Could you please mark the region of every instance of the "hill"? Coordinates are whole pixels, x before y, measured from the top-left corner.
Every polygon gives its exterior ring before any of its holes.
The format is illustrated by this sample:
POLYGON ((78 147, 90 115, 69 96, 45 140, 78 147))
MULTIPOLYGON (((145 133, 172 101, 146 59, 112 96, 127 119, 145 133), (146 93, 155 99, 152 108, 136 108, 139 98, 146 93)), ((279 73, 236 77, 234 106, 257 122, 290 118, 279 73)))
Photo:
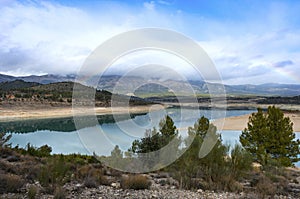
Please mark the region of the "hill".
MULTIPOLYGON (((224 85, 217 83, 213 83, 202 81, 192 81, 186 82, 175 80, 171 80, 169 79, 157 82, 155 79, 151 82, 147 82, 142 77, 132 76, 128 76, 124 77, 116 75, 107 75, 100 78, 97 89, 114 92, 117 85, 119 95, 120 94, 127 95, 134 95, 138 97, 142 97, 165 96, 174 95, 170 89, 171 88, 175 88, 172 90, 183 91, 178 94, 181 95, 191 95, 186 90, 187 86, 191 85, 197 95, 209 95, 209 88, 218 89, 225 89, 227 95, 236 96, 246 95, 261 96, 295 96, 300 95, 300 84, 282 84, 272 83, 257 85, 252 84, 238 85, 224 85)), ((75 75, 69 75, 65 76, 55 75, 30 76, 18 77, 4 75, 0 74, 0 82, 9 81, 14 81, 18 79, 28 82, 35 82, 41 84, 46 84, 60 82, 75 81, 75 75)), ((92 85, 92 81, 97 81, 97 78, 93 76, 87 84, 92 85)))
POLYGON ((18 80, 22 80, 28 82, 34 82, 42 84, 47 84, 57 82, 70 81, 74 81, 75 77, 74 75, 61 76, 59 75, 50 75, 52 74, 47 75, 43 75, 37 76, 38 75, 24 76, 18 77, 6 75, 0 74, 0 83, 3 82, 18 80))
POLYGON ((34 82, 26 82, 23 80, 13 80, 15 81, 11 81, 1 82, 0 85, 0 90, 5 91, 20 89, 21 89, 37 86, 41 84, 34 82))
POLYGON ((108 91, 104 90, 95 90, 94 88, 77 83, 71 82, 61 82, 45 84, 41 84, 34 82, 25 82, 22 80, 13 80, 15 81, 0 83, 0 100, 1 104, 9 107, 12 106, 22 106, 31 105, 47 107, 47 105, 56 106, 71 106, 72 102, 73 94, 73 88, 75 83, 79 96, 83 96, 81 101, 84 105, 89 102, 87 94, 95 93, 95 96, 91 96, 95 101, 95 105, 100 107, 104 106, 106 107, 111 105, 111 99, 113 95, 115 100, 121 105, 126 105, 129 101, 129 105, 146 105, 151 103, 143 99, 136 97, 114 94, 108 91))

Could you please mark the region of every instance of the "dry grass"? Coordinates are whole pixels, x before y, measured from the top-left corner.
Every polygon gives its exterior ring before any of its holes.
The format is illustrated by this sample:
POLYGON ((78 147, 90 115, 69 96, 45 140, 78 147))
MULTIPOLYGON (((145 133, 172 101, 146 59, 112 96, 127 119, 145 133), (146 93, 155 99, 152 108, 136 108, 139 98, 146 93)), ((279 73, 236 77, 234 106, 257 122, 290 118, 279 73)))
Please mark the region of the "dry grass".
POLYGON ((16 193, 20 191, 20 189, 24 184, 25 183, 23 179, 19 176, 11 174, 0 174, 0 193, 16 193))
POLYGON ((142 189, 149 189, 151 185, 151 183, 146 176, 142 175, 131 175, 133 176, 123 177, 121 180, 121 187, 124 189, 133 189, 137 190, 142 189))
POLYGON ((256 186, 256 190, 258 194, 262 199, 271 197, 272 198, 275 196, 276 192, 276 185, 267 177, 263 175, 259 178, 257 185, 256 186))

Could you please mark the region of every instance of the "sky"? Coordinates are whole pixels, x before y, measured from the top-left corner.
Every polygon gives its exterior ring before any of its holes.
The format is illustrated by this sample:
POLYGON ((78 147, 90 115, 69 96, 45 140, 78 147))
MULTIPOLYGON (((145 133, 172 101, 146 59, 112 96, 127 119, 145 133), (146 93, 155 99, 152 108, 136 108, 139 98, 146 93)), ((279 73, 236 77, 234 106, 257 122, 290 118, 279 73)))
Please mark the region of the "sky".
MULTIPOLYGON (((150 1, 135 0, 129 1, 64 0, 43 1, 37 0, 0 0, 0 73, 19 76, 26 75, 56 74, 63 75, 78 73, 82 65, 89 55, 100 45, 112 37, 121 33, 135 29, 153 27, 176 31, 192 39, 199 44, 212 60, 224 84, 252 84, 275 83, 300 84, 300 1, 244 0, 230 1, 226 0, 222 1, 215 0, 207 1, 162 0, 150 1)), ((136 54, 117 63, 122 69, 138 63, 146 64, 152 53, 136 54)), ((174 58, 171 62, 178 71, 184 72, 188 69, 179 61, 174 58)), ((114 72, 118 73, 118 67, 115 68, 114 72)), ((186 71, 187 76, 191 75, 186 71)))

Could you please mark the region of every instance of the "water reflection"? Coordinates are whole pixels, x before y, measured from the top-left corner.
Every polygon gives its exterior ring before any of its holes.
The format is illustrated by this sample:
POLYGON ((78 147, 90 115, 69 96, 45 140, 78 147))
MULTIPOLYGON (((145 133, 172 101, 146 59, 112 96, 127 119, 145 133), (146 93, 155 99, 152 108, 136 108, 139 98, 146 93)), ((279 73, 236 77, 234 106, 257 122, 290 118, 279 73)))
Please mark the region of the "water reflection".
MULTIPOLYGON (((97 117, 99 125, 90 125, 88 117, 82 118, 86 123, 86 127, 76 130, 73 119, 71 118, 48 119, 38 120, 25 120, 17 122, 10 122, 0 123, 0 131, 4 131, 13 133, 11 141, 13 146, 19 145, 21 147, 25 147, 28 142, 34 146, 39 147, 46 144, 52 147, 52 152, 56 154, 59 153, 68 154, 73 153, 88 154, 92 154, 93 151, 97 151, 97 154, 109 155, 115 145, 119 145, 122 150, 126 150, 130 147, 133 140, 143 136, 145 131, 139 130, 133 126, 129 129, 130 125, 127 125, 130 117, 137 126, 147 129, 158 126, 151 122, 151 118, 156 118, 158 120, 164 116, 164 114, 158 114, 154 113, 150 114, 145 114, 121 115, 117 117, 122 126, 126 126, 129 133, 124 133, 116 123, 115 118, 111 115, 103 115, 97 117), (83 144, 79 136, 86 133, 95 134, 88 139, 90 140, 85 140, 85 144, 89 145, 88 147, 83 144), (102 137, 98 135, 100 128, 103 133, 102 137)), ((179 109, 170 109, 165 112, 172 117, 177 127, 185 127, 192 126, 199 117, 203 115, 210 119, 217 119, 211 117, 212 113, 212 110, 201 110, 199 114, 190 110, 184 114, 181 113, 179 109)), ((242 131, 222 131, 222 138, 224 143, 228 143, 232 145, 239 142, 239 136, 242 131)), ((244 110, 235 111, 231 110, 226 113, 227 117, 247 114, 253 112, 253 110, 244 110)), ((184 135, 187 129, 181 130, 179 134, 184 135)), ((296 133, 296 138, 300 138, 300 133, 296 133)), ((295 165, 300 166, 300 161, 295 165)))
MULTIPOLYGON (((27 133, 39 131, 47 131, 68 132, 72 132, 76 130, 74 122, 73 117, 68 117, 64 118, 44 119, 32 119, 16 121, 2 122, 0 124, 0 132, 15 133, 27 133)), ((116 123, 115 118, 111 115, 99 115, 98 117, 97 115, 98 122, 101 126, 101 124, 116 123)), ((137 116, 142 115, 146 115, 146 113, 141 113, 137 114, 130 114, 130 116, 123 114, 125 115, 119 115, 118 118, 119 121, 131 119, 136 117, 137 116)), ((94 126, 95 125, 90 123, 91 119, 91 115, 90 117, 84 116, 86 117, 81 117, 80 120, 82 120, 86 127, 94 126)))

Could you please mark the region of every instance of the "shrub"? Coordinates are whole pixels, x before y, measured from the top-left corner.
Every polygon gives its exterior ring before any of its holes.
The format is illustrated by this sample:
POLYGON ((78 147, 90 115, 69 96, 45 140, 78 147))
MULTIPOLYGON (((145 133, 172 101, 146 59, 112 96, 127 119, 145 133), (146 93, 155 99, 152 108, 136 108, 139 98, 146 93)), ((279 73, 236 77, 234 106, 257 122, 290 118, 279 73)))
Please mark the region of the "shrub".
POLYGON ((96 177, 91 176, 87 176, 85 180, 84 181, 84 186, 88 188, 96 188, 98 187, 98 183, 96 177))
POLYGON ((58 185, 56 184, 62 185, 67 182, 70 178, 70 164, 65 162, 64 156, 62 155, 58 156, 54 156, 50 158, 46 164, 42 167, 41 168, 38 177, 39 180, 43 187, 44 186, 51 186, 58 185))
POLYGON ((27 195, 29 199, 35 199, 37 194, 37 188, 33 185, 31 186, 30 187, 28 191, 28 194, 27 195))
POLYGON ((54 199, 65 199, 66 198, 66 194, 65 190, 61 187, 57 187, 54 192, 54 199))
POLYGON ((133 189, 137 190, 142 189, 149 189, 151 185, 151 183, 146 176, 142 175, 132 175, 134 176, 123 177, 121 180, 121 187, 124 189, 133 189))
POLYGON ((19 190, 24 184, 24 182, 22 178, 16 175, 4 174, 0 174, 0 193, 14 193, 19 192, 19 190))
POLYGON ((259 180, 258 178, 258 183, 256 185, 256 191, 257 191, 260 198, 267 198, 265 197, 270 196, 272 199, 276 193, 276 187, 269 178, 263 175, 264 176, 260 176, 259 180))
POLYGON ((243 148, 240 145, 236 144, 232 150, 231 152, 230 165, 230 171, 231 177, 235 179, 235 180, 239 180, 241 178, 248 172, 251 170, 252 158, 251 154, 248 152, 243 148))
POLYGON ((46 145, 44 145, 38 148, 36 148, 33 146, 31 146, 28 142, 27 147, 27 153, 32 156, 43 157, 49 157, 52 151, 52 148, 50 146, 46 145))
POLYGON ((80 180, 84 180, 84 185, 89 188, 96 187, 100 184, 108 185, 109 183, 106 177, 104 176, 102 168, 96 168, 90 165, 86 165, 84 166, 83 166, 77 170, 77 178, 80 180))

